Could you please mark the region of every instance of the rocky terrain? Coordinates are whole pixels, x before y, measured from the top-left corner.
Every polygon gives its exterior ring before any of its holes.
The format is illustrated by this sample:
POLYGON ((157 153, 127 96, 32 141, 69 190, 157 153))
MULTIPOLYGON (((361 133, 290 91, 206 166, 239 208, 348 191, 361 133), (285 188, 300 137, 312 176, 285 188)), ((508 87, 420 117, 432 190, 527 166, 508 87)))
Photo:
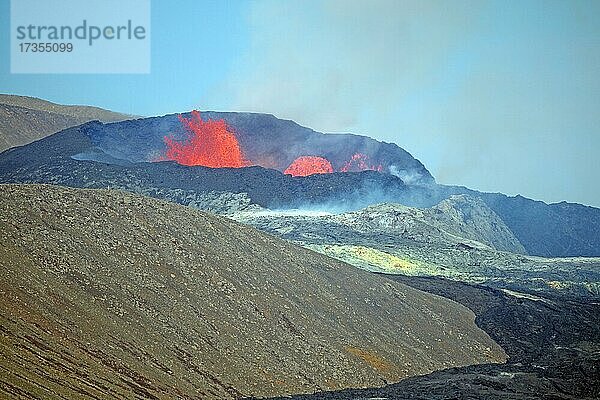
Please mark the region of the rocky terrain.
MULTIPOLYGON (((357 153, 366 156, 365 167, 380 166, 386 172, 394 171, 398 176, 411 177, 411 183, 432 183, 434 179, 422 163, 396 144, 379 142, 366 136, 346 134, 324 134, 299 125, 292 121, 279 119, 269 114, 218 112, 201 112, 202 120, 222 121, 233 132, 248 166, 260 166, 282 172, 299 156, 319 156, 328 159, 334 171, 340 171, 357 153)), ((111 124, 89 124, 82 131, 93 143, 95 154, 101 153, 119 161, 138 162, 152 162, 165 156, 167 147, 165 135, 176 141, 187 139, 189 133, 183 120, 193 120, 193 114, 183 113, 127 121, 111 124)))
POLYGON ((453 244, 464 243, 466 239, 482 243, 496 250, 524 254, 525 250, 518 240, 500 218, 481 199, 465 195, 454 195, 430 208, 421 209, 403 206, 399 204, 382 204, 371 206, 361 210, 340 215, 334 218, 339 222, 361 232, 377 231, 400 235, 409 232, 413 235, 420 234, 424 237, 434 236, 436 240, 442 240, 453 244))
MULTIPOLYGON (((338 212, 358 209, 383 202, 397 203, 413 207, 430 208, 455 195, 466 195, 486 204, 486 214, 476 216, 476 220, 489 219, 487 230, 493 231, 493 223, 505 231, 493 233, 504 237, 493 246, 532 255, 548 257, 600 256, 600 209, 569 203, 548 204, 518 196, 510 197, 500 194, 478 192, 467 188, 430 184, 406 184, 399 176, 371 171, 311 175, 306 177, 293 177, 274 170, 260 167, 226 168, 188 167, 171 161, 155 162, 138 162, 140 157, 153 157, 159 154, 150 152, 163 140, 152 135, 145 141, 141 124, 149 124, 157 132, 179 122, 175 115, 113 124, 88 123, 79 127, 71 128, 20 148, 14 148, 0 154, 0 183, 47 183, 78 187, 104 188, 113 187, 166 199, 186 205, 192 204, 199 208, 228 213, 240 210, 239 199, 244 198, 245 207, 277 209, 295 208, 325 210, 338 212), (131 132, 139 132, 130 139, 131 132), (117 142, 111 146, 106 145, 112 141, 117 142), (230 205, 226 199, 234 199, 230 205)), ((462 210, 453 216, 438 210, 450 220, 437 222, 444 225, 461 216, 462 210)), ((460 235, 482 235, 465 226, 460 235)), ((427 214, 432 223, 436 215, 427 214)))
POLYGON ((126 115, 90 106, 66 106, 31 97, 0 94, 0 152, 12 147, 23 145, 57 132, 89 121, 96 120, 107 122, 121 121, 133 117, 126 115))
POLYGON ((0 94, 0 145, 11 148, 0 154, 0 372, 0 397, 36 399, 57 398, 219 398, 374 399, 600 399, 600 257, 600 219, 600 209, 565 202, 556 204, 438 184, 420 162, 398 146, 351 134, 327 135, 266 114, 207 112, 176 115, 119 121, 130 117, 91 107, 63 106, 30 98, 0 94), (193 130, 204 124, 211 129, 231 128, 227 143, 214 140, 215 152, 239 156, 231 168, 210 168, 167 157, 168 143, 177 143, 181 152, 192 140, 193 130), (281 173, 300 156, 329 172, 297 177, 281 173))
POLYGON ((357 211, 338 214, 329 214, 303 210, 274 212, 268 210, 258 211, 243 211, 233 214, 233 218, 308 248, 370 271, 417 276, 438 276, 474 283, 482 283, 492 287, 524 293, 538 294, 543 293, 596 299, 600 298, 600 258, 574 258, 552 259, 523 255, 520 244, 498 217, 482 201, 463 196, 453 197, 430 209, 418 209, 395 204, 384 204, 372 206, 357 211), (514 252, 503 251, 509 249, 514 252))
POLYGON ((371 387, 448 367, 505 361, 504 351, 474 324, 475 315, 464 306, 339 262, 228 220, 175 204, 113 190, 87 190, 38 185, 0 185, 0 233, 1 237, 0 314, 0 391, 3 397, 36 399, 65 398, 237 398, 247 396, 269 396, 358 387, 371 387))
POLYGON ((527 399, 600 399, 600 336, 600 303, 591 303, 557 297, 550 298, 542 297, 529 298, 521 296, 517 297, 488 287, 471 285, 439 278, 422 278, 390 275, 389 278, 454 300, 472 309, 477 316, 476 323, 489 333, 508 352, 509 358, 507 364, 481 365, 447 369, 424 376, 409 378, 398 383, 378 388, 322 392, 313 395, 293 396, 295 400, 421 399, 425 400, 460 399, 520 400, 527 399))

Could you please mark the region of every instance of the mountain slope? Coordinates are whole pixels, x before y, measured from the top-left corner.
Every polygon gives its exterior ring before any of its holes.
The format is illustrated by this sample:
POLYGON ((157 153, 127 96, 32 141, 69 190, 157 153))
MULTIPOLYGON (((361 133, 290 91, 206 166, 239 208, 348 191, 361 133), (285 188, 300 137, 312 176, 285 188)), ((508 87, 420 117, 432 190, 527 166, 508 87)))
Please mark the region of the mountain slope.
MULTIPOLYGON (((149 162, 166 159, 167 149, 165 136, 178 143, 183 143, 190 138, 190 134, 202 134, 203 121, 218 121, 226 125, 233 134, 247 165, 255 165, 284 172, 297 158, 304 156, 316 156, 326 158, 334 171, 341 171, 345 166, 350 171, 381 168, 383 172, 395 174, 412 183, 433 183, 434 179, 422 163, 396 144, 380 142, 369 137, 350 134, 324 134, 302 126, 292 121, 279 119, 270 114, 222 112, 208 112, 199 113, 194 112, 139 119, 111 124, 89 124, 82 131, 92 142, 96 153, 101 152, 121 161, 136 162, 149 162), (352 161, 358 155, 359 159, 352 161)), ((213 158, 218 159, 220 147, 216 146, 213 158)))
POLYGON ((26 144, 44 137, 50 134, 93 120, 99 120, 105 122, 121 121, 133 117, 126 115, 90 106, 65 106, 30 97, 0 94, 0 152, 9 148, 26 144))
POLYGON ((6 373, 0 375, 0 390, 6 396, 34 398, 96 397, 103 398, 235 398, 247 395, 261 396, 376 385, 448 366, 504 361, 504 352, 474 325, 474 315, 462 306, 354 268, 222 218, 174 204, 112 190, 87 190, 35 185, 1 185, 0 190, 0 234, 2 238, 0 288, 1 347, 0 365, 6 373))
POLYGON ((553 295, 559 294, 584 298, 594 301, 600 296, 600 258, 567 258, 549 259, 496 250, 495 246, 510 247, 514 251, 522 249, 514 237, 502 222, 481 200, 460 196, 454 196, 432 208, 420 209, 389 203, 370 206, 360 210, 338 214, 330 214, 308 210, 289 210, 279 211, 246 209, 230 215, 235 219, 303 246, 364 269, 371 271, 416 276, 443 276, 451 279, 482 284, 497 288, 527 293, 553 295))
POLYGON ((600 304, 561 298, 554 298, 514 296, 488 287, 468 284, 439 278, 420 278, 392 275, 389 278, 457 301, 473 310, 477 316, 476 322, 505 348, 510 358, 507 364, 477 365, 438 371, 428 375, 409 378, 398 383, 377 388, 320 393, 291 397, 295 400, 353 400, 364 399, 425 400, 470 399, 503 400, 537 400, 541 399, 568 400, 595 400, 600 398, 600 382, 597 378, 600 368, 600 304))
POLYGON ((455 195, 430 208, 420 209, 407 207, 397 204, 383 204, 371 206, 361 210, 340 215, 334 219, 360 231, 380 231, 401 235, 405 232, 415 233, 419 232, 423 235, 433 237, 445 236, 449 243, 462 243, 467 239, 483 243, 497 250, 518 253, 526 253, 523 247, 504 223, 481 199, 463 195, 455 195))
POLYGON ((434 225, 458 236, 480 241, 491 246, 497 250, 525 254, 526 250, 512 232, 495 212, 489 208, 485 202, 479 198, 466 195, 456 195, 442 201, 429 210, 429 221, 434 225))
POLYGON ((460 186, 432 185, 418 185, 410 188, 398 198, 398 202, 417 207, 431 207, 454 195, 467 195, 475 198, 479 198, 500 217, 526 250, 528 254, 546 257, 572 257, 576 256, 595 257, 600 256, 600 209, 575 203, 569 203, 565 202, 548 204, 542 201, 532 200, 519 195, 511 197, 500 193, 486 193, 460 186))
POLYGON ((271 169, 256 167, 232 169, 226 168, 187 167, 170 162, 131 162, 142 160, 134 157, 150 157, 151 150, 162 143, 159 137, 144 134, 143 126, 151 124, 156 132, 163 123, 165 129, 178 122, 176 116, 162 117, 104 125, 94 122, 66 130, 21 148, 15 148, 0 154, 0 183, 30 182, 58 184, 77 187, 116 187, 203 208, 206 195, 232 198, 231 194, 244 196, 252 204, 270 208, 316 208, 339 211, 354 210, 374 204, 388 202, 423 208, 433 206, 454 195, 465 195, 482 200, 505 224, 529 254, 547 257, 600 256, 600 209, 569 203, 549 204, 520 197, 511 197, 495 193, 484 193, 462 187, 431 184, 408 185, 397 176, 369 171, 353 173, 318 174, 305 177, 292 177, 271 169))
POLYGON ((111 122, 122 121, 133 117, 132 115, 122 114, 97 107, 81 105, 64 105, 51 102, 41 99, 32 97, 15 95, 0 94, 0 104, 10 105, 35 110, 68 116, 78 119, 87 121, 98 120, 104 122, 111 122))
POLYGON ((484 197, 486 204, 504 219, 511 230, 526 248, 529 254, 548 256, 568 257, 577 256, 600 256, 600 209, 575 203, 564 202, 549 204, 529 199, 522 196, 509 197, 498 194, 489 194, 484 197))

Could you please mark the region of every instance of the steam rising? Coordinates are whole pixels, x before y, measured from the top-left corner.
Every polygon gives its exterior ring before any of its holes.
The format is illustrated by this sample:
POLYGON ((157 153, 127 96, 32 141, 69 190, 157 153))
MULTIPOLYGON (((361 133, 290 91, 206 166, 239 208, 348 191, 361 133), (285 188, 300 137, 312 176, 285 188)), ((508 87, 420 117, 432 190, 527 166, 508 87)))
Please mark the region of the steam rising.
POLYGON ((250 18, 251 46, 232 71, 226 82, 216 88, 210 101, 227 109, 272 113, 324 132, 354 132, 399 144, 423 162, 439 182, 464 185, 484 190, 524 195, 549 201, 576 200, 599 205, 600 185, 585 184, 600 181, 600 169, 596 166, 597 150, 600 146, 600 115, 597 111, 600 97, 600 47, 599 2, 526 2, 522 4, 479 1, 332 0, 291 2, 265 0, 253 3, 250 18))
POLYGON ((409 185, 418 183, 422 176, 418 173, 414 171, 408 171, 404 169, 399 169, 397 166, 393 165, 389 167, 389 173, 401 179, 405 184, 409 185))

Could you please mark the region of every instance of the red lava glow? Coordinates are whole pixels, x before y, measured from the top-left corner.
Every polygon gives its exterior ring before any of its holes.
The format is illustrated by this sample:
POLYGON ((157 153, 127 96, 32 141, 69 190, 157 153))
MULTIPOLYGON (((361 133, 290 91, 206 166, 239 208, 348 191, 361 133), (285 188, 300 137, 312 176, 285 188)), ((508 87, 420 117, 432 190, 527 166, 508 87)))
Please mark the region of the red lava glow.
POLYGON ((330 162, 326 159, 322 157, 314 156, 301 156, 294 160, 294 161, 283 173, 288 174, 294 176, 306 176, 310 175, 317 174, 333 173, 333 168, 330 162))
POLYGON ((369 157, 362 153, 355 153, 350 160, 345 163, 340 169, 340 172, 357 172, 361 171, 370 170, 381 172, 383 169, 382 165, 373 165, 369 164, 369 157))
POLYGON ((188 136, 183 142, 178 142, 171 136, 165 136, 164 140, 167 147, 166 159, 175 161, 180 164, 188 166, 203 166, 215 168, 230 167, 239 168, 249 165, 244 157, 236 136, 223 119, 217 120, 203 120, 199 111, 193 110, 189 119, 180 115, 179 119, 187 132, 188 136))

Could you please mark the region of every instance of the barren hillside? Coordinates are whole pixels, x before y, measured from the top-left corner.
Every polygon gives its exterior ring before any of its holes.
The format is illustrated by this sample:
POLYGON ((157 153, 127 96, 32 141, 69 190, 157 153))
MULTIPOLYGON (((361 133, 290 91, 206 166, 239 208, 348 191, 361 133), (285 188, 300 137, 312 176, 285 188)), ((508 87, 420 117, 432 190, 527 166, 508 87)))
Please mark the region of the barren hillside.
POLYGON ((94 120, 106 122, 120 121, 134 117, 94 107, 62 105, 31 97, 0 94, 0 152, 12 147, 26 144, 70 127, 94 120))
POLYGON ((458 304, 363 271, 231 221, 182 206, 113 190, 83 190, 41 185, 1 185, 0 190, 0 226, 1 244, 0 309, 2 333, 0 339, 1 393, 29 398, 235 398, 250 395, 267 396, 351 387, 379 386, 410 376, 452 366, 505 361, 504 351, 474 324, 474 314, 458 304))

